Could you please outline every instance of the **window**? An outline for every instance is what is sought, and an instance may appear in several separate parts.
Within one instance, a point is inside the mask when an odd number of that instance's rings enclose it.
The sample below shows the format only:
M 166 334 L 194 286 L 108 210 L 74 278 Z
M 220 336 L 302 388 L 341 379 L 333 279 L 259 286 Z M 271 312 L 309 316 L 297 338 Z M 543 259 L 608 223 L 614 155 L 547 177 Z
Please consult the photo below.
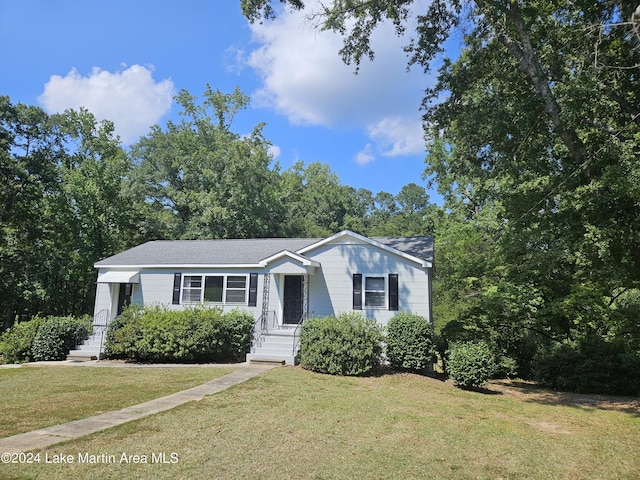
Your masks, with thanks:
M 231 303 L 242 304 L 247 302 L 247 275 L 185 275 L 183 278 L 181 303 L 199 303 L 203 302 L 214 303 Z
M 364 307 L 385 307 L 386 305 L 385 277 L 365 277 L 364 298 Z
M 362 310 L 362 308 L 375 308 L 379 309 L 386 308 L 390 310 L 398 310 L 399 302 L 399 293 L 398 274 L 392 272 L 386 276 L 378 275 L 378 276 L 358 274 L 353 274 L 353 310 Z
M 227 278 L 226 299 L 226 303 L 244 303 L 246 296 L 246 276 L 228 276 Z
M 182 303 L 196 303 L 201 301 L 202 283 L 202 276 L 184 276 L 182 295 Z
M 214 302 L 221 303 L 223 299 L 223 288 L 224 276 L 205 276 L 204 302 Z

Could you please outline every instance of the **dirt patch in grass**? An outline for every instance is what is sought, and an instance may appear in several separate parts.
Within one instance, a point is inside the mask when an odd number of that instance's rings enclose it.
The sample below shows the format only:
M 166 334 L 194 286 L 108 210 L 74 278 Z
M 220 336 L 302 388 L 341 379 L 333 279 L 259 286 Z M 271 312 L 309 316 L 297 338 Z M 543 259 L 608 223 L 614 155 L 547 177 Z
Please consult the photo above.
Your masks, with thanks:
M 489 389 L 500 393 L 506 396 L 513 397 L 525 402 L 531 402 L 549 405 L 560 405 L 616 411 L 640 416 L 640 399 L 633 397 L 621 397 L 593 394 L 583 394 L 552 391 L 541 387 L 533 382 L 518 380 L 499 380 L 497 381 L 492 381 Z

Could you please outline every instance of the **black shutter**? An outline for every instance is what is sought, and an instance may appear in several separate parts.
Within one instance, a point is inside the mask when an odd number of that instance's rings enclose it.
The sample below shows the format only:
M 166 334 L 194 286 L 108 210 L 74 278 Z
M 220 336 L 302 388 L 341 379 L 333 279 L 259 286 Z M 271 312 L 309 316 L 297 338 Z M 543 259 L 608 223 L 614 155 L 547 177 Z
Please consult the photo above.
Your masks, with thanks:
M 181 273 L 175 273 L 174 276 L 173 295 L 172 304 L 176 304 L 174 305 L 180 304 L 181 281 Z
M 389 299 L 389 310 L 398 310 L 398 274 L 389 274 L 388 277 Z
M 251 273 L 249 281 L 249 297 L 248 306 L 255 307 L 257 304 L 257 289 L 258 273 Z
M 362 310 L 362 274 L 353 274 L 353 310 Z

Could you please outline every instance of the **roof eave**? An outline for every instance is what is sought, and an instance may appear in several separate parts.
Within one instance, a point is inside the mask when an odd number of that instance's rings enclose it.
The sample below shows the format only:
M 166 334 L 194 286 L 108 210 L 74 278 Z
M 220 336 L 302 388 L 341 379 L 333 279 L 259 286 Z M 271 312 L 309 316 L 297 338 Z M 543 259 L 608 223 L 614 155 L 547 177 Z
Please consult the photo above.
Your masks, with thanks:
M 264 268 L 260 263 L 256 264 L 134 264 L 112 265 L 102 265 L 99 263 L 94 264 L 94 268 L 103 269 L 168 269 L 205 269 L 240 268 Z

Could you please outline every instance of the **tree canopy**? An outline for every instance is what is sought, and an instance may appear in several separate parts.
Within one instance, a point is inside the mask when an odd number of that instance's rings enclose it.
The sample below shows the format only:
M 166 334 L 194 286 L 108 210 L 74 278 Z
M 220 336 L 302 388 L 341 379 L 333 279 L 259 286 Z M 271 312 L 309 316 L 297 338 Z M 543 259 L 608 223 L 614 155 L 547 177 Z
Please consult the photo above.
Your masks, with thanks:
M 345 62 L 356 64 L 376 56 L 371 44 L 372 32 L 382 23 L 391 21 L 397 34 L 408 38 L 404 50 L 409 66 L 431 70 L 437 68 L 437 85 L 425 91 L 422 107 L 427 143 L 425 178 L 433 178 L 445 200 L 445 214 L 436 226 L 436 245 L 439 261 L 435 309 L 443 314 L 439 322 L 450 337 L 485 337 L 505 355 L 528 351 L 532 334 L 539 342 L 569 342 L 593 336 L 628 341 L 637 350 L 640 345 L 640 182 L 640 5 L 622 0 L 544 0 L 490 1 L 433 0 L 427 3 L 408 0 L 336 0 L 321 4 L 313 15 L 322 28 L 342 33 L 344 43 L 340 53 Z M 285 13 L 270 0 L 241 0 L 243 10 L 249 21 L 265 21 Z M 453 34 L 463 39 L 463 49 L 448 59 L 447 41 Z M 303 9 L 308 2 L 280 0 L 292 9 Z

